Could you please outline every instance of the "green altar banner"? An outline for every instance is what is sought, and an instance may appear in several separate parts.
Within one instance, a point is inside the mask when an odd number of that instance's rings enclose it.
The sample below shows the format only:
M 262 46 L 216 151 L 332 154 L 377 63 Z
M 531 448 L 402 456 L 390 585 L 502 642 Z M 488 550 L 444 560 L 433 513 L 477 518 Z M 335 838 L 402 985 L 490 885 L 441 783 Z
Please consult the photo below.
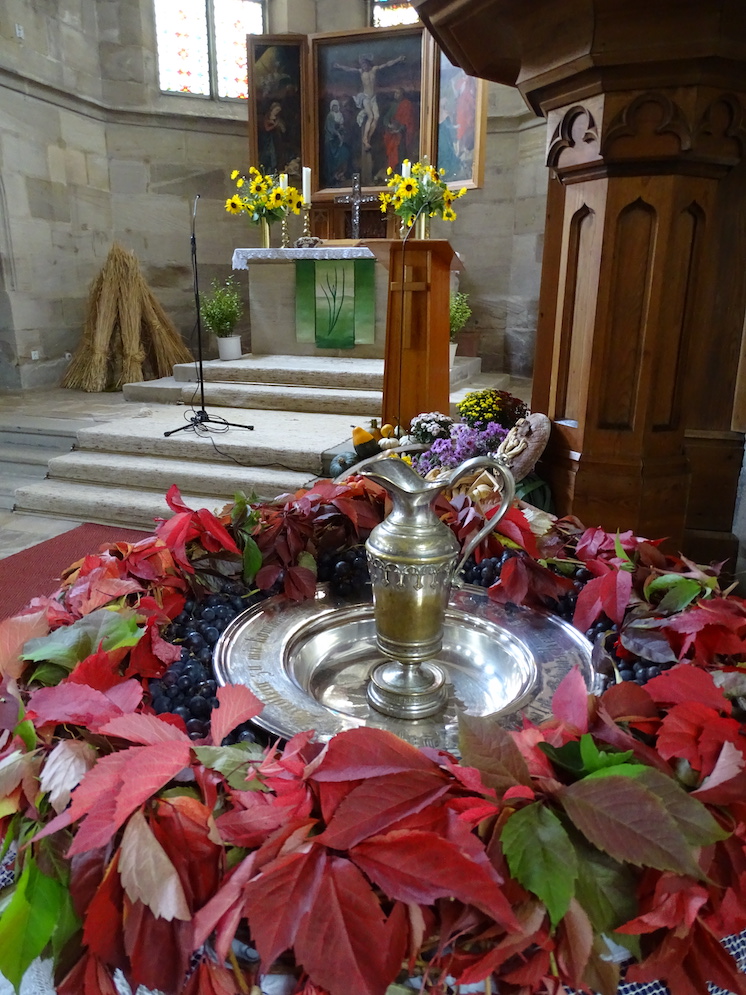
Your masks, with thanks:
M 375 259 L 357 259 L 352 260 L 300 260 L 296 262 L 296 337 L 298 342 L 313 342 L 318 349 L 350 349 L 357 345 L 375 343 Z

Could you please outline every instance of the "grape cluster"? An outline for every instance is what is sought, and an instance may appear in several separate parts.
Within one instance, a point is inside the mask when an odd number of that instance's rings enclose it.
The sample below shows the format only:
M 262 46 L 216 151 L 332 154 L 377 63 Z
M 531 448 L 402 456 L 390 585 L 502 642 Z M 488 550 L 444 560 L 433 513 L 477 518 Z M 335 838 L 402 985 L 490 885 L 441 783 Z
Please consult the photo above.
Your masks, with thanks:
M 153 707 L 156 714 L 170 713 L 180 716 L 184 721 L 190 738 L 199 739 L 207 735 L 212 710 L 220 705 L 216 696 L 217 686 L 211 671 L 202 663 L 191 657 L 190 651 L 184 646 L 181 659 L 172 664 L 161 678 L 152 680 L 150 686 Z
M 468 558 L 462 571 L 462 576 L 465 583 L 483 587 L 490 587 L 499 580 L 502 567 L 510 558 L 528 555 L 522 550 L 506 548 L 501 555 L 482 559 L 477 565 L 473 555 Z
M 202 738 L 209 732 L 211 712 L 220 705 L 216 695 L 217 684 L 212 666 L 213 651 L 221 633 L 234 618 L 248 607 L 266 597 L 262 592 L 239 594 L 239 588 L 232 585 L 227 591 L 211 594 L 200 600 L 194 597 L 188 598 L 182 611 L 165 630 L 164 639 L 181 646 L 181 658 L 170 665 L 160 679 L 151 680 L 149 687 L 153 709 L 158 714 L 169 713 L 178 715 L 184 720 L 189 737 L 194 740 Z
M 342 597 L 357 596 L 363 595 L 370 582 L 369 572 L 366 553 L 364 545 L 357 545 L 345 550 L 325 552 L 320 555 L 318 561 L 318 579 L 322 582 L 328 582 L 332 591 Z

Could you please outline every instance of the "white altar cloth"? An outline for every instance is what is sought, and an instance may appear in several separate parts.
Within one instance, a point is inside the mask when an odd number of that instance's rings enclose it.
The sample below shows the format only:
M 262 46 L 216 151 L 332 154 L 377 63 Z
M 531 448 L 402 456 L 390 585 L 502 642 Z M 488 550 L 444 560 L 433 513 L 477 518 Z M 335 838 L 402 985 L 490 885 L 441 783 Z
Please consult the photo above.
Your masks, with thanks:
M 237 270 L 247 270 L 252 263 L 273 263 L 300 260 L 359 259 L 375 259 L 375 254 L 365 246 L 348 246 L 338 247 L 330 246 L 310 249 L 297 248 L 284 249 L 280 248 L 236 248 L 233 253 L 232 260 L 232 269 Z

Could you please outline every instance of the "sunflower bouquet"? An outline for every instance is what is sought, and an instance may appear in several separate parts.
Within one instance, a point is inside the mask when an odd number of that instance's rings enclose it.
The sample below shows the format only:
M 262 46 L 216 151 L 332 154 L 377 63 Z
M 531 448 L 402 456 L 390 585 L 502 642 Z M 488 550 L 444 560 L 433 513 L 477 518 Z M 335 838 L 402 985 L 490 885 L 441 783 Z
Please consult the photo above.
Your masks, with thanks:
M 236 184 L 236 192 L 226 201 L 225 210 L 232 214 L 247 214 L 252 224 L 260 224 L 264 221 L 269 224 L 284 218 L 290 213 L 300 214 L 302 198 L 298 190 L 293 186 L 282 187 L 278 175 L 262 174 L 258 168 L 251 166 L 247 177 L 238 170 L 233 170 L 230 177 Z
M 407 226 L 411 227 L 417 216 L 440 217 L 447 221 L 454 221 L 457 215 L 453 207 L 453 202 L 467 193 L 465 187 L 457 191 L 451 190 L 442 178 L 444 170 L 439 171 L 425 159 L 410 165 L 409 160 L 403 160 L 403 170 L 411 175 L 395 174 L 390 166 L 387 171 L 389 192 L 385 191 L 380 194 L 381 210 L 385 215 L 390 205 Z

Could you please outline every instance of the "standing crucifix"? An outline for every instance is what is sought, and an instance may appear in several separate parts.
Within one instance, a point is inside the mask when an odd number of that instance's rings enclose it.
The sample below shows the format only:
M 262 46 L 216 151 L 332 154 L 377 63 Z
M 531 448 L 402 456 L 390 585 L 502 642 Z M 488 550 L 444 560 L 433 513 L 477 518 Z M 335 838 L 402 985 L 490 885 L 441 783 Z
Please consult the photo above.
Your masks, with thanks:
M 361 190 L 361 180 L 359 172 L 354 172 L 352 178 L 352 192 L 348 195 L 341 195 L 334 198 L 335 203 L 346 204 L 351 204 L 352 208 L 351 231 L 351 236 L 354 240 L 360 237 L 360 204 L 372 202 L 380 200 L 378 195 L 362 195 Z

